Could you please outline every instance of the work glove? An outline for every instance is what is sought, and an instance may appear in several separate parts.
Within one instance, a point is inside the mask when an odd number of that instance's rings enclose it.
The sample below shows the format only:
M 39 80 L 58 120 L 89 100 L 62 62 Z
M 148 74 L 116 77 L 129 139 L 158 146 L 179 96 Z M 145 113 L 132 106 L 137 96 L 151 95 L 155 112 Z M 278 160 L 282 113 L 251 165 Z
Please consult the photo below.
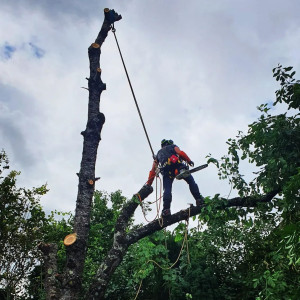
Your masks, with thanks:
M 194 162 L 192 161 L 191 160 L 188 164 L 192 167 L 194 167 Z

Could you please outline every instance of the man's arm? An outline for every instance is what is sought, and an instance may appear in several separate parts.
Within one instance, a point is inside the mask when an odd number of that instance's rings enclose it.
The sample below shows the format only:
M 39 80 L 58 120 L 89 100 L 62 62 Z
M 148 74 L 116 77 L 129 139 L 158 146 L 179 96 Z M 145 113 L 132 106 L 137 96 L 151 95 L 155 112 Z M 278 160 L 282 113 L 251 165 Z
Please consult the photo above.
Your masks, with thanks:
M 156 175 L 156 171 L 158 164 L 156 160 L 154 160 L 153 163 L 152 168 L 149 173 L 148 180 L 146 184 L 150 186 L 151 186 Z
M 194 166 L 194 164 L 185 152 L 181 150 L 180 149 L 177 145 L 174 149 L 175 151 L 179 156 L 181 158 L 186 161 L 187 161 L 187 162 L 190 166 Z

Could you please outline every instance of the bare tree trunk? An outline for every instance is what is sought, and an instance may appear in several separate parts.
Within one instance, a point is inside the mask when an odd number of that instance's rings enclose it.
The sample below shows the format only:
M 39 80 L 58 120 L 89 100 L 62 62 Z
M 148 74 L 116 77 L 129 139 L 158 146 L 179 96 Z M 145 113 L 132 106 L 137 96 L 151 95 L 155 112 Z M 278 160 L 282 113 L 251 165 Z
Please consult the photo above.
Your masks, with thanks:
M 61 299 L 70 299 L 74 300 L 79 298 L 81 287 L 82 276 L 90 227 L 90 217 L 92 200 L 94 192 L 95 180 L 96 182 L 95 169 L 98 145 L 101 139 L 101 132 L 105 119 L 104 114 L 100 112 L 100 94 L 107 88 L 101 79 L 100 58 L 101 50 L 101 46 L 107 36 L 112 24 L 116 21 L 120 20 L 121 16 L 114 12 L 114 10 L 104 9 L 105 19 L 101 29 L 95 42 L 89 47 L 88 52 L 90 64 L 90 76 L 88 80 L 89 93 L 88 114 L 88 118 L 86 128 L 82 133 L 84 139 L 81 166 L 79 174 L 78 172 L 79 180 L 78 191 L 74 223 L 74 231 L 77 235 L 77 239 L 75 243 L 67 247 L 67 259 L 66 270 L 63 277 L 64 277 Z

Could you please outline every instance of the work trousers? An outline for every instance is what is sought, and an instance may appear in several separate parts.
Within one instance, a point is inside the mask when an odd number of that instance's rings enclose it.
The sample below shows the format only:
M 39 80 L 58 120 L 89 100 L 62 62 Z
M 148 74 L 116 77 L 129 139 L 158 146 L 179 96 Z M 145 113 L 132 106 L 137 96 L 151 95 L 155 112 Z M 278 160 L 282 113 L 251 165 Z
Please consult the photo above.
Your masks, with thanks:
M 166 173 L 163 177 L 163 187 L 164 191 L 163 196 L 163 209 L 170 209 L 170 205 L 172 200 L 172 185 L 175 177 L 171 177 L 167 174 Z M 189 186 L 190 191 L 196 201 L 196 199 L 201 199 L 201 197 L 198 186 L 195 181 L 192 175 L 190 175 L 182 180 L 186 181 Z

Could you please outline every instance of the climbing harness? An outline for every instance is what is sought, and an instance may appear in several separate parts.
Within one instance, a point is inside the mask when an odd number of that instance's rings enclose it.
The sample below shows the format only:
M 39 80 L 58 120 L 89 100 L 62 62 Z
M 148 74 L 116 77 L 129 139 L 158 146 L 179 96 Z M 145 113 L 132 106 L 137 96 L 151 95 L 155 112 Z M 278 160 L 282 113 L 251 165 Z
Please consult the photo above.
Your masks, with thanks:
M 128 74 L 127 70 L 122 54 L 118 41 L 116 35 L 116 30 L 113 22 L 112 27 L 112 31 L 114 35 L 115 39 L 119 52 L 123 65 L 127 78 L 135 103 L 140 119 L 146 136 L 153 158 L 155 156 L 150 140 L 144 123 L 139 107 L 137 101 L 132 85 Z

